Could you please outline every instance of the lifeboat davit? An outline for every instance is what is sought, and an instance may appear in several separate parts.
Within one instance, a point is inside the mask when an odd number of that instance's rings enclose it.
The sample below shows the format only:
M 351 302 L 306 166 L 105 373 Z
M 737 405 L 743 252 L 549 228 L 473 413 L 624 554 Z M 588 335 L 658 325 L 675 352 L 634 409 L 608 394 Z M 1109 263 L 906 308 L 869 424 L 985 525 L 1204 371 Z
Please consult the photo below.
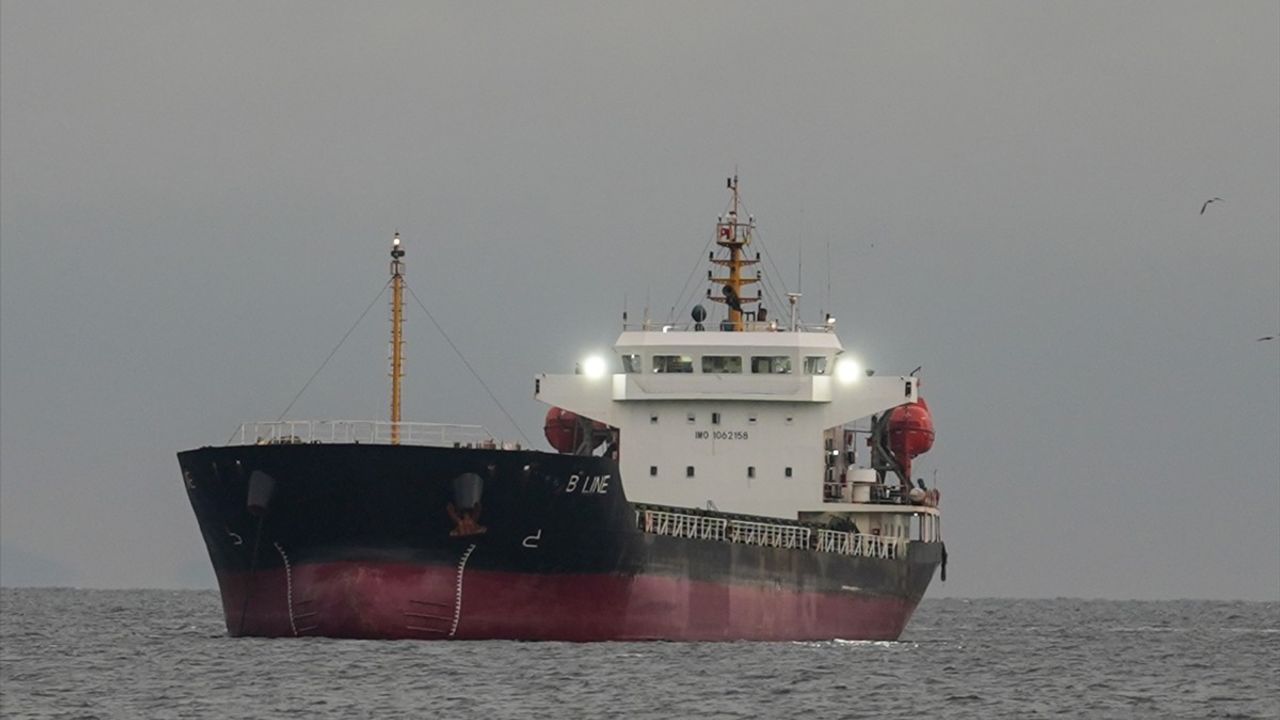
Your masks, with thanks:
M 907 481 L 910 482 L 912 459 L 930 450 L 935 439 L 935 433 L 930 412 L 925 400 L 921 397 L 915 402 L 898 406 L 891 410 L 888 419 L 888 442 L 890 450 L 901 465 Z
M 606 440 L 608 426 L 601 422 L 588 420 L 572 412 L 559 407 L 552 407 L 547 412 L 544 424 L 544 434 L 551 446 L 562 454 L 573 453 L 587 432 L 591 433 L 591 451 L 597 448 Z

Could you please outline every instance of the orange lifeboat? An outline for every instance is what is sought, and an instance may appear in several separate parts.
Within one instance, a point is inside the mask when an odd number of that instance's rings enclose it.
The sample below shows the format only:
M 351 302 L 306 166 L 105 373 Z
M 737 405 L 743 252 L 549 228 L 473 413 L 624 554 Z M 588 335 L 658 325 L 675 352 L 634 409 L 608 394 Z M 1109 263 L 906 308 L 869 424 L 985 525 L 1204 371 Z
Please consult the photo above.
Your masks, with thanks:
M 544 434 L 551 446 L 562 454 L 573 453 L 582 439 L 585 432 L 591 432 L 591 451 L 600 446 L 606 440 L 608 426 L 598 421 L 590 421 L 560 407 L 552 407 L 547 412 L 544 424 Z
M 916 402 L 898 406 L 891 410 L 888 419 L 888 442 L 890 450 L 901 465 L 908 481 L 911 476 L 911 463 L 913 459 L 931 449 L 935 436 L 931 415 L 925 400 L 921 397 Z

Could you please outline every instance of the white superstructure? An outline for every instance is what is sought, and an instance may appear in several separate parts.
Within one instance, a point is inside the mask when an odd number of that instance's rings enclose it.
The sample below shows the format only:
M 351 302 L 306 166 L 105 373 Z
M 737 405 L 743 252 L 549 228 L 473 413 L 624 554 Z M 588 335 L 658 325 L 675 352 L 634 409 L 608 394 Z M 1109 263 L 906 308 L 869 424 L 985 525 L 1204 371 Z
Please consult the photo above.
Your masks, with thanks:
M 871 375 L 845 354 L 830 319 L 818 327 L 763 321 L 740 304 L 759 300 L 741 297 L 741 284 L 756 280 L 740 275 L 753 223 L 737 223 L 737 179 L 731 179 L 735 210 L 720 221 L 718 237 L 731 256 L 712 263 L 731 269 L 728 277 L 708 279 L 723 284 L 729 307 L 728 319 L 703 326 L 706 310 L 694 308 L 695 326 L 650 325 L 623 330 L 615 344 L 616 364 L 588 363 L 575 374 L 542 374 L 535 379 L 535 396 L 542 401 L 609 427 L 607 452 L 616 454 L 628 497 L 632 502 L 797 520 L 824 520 L 844 515 L 865 531 L 931 540 L 937 537 L 936 494 L 913 498 L 910 484 L 889 487 L 870 465 L 867 435 L 853 432 L 851 423 L 918 400 L 917 377 Z
M 619 430 L 619 463 L 629 498 L 635 502 L 715 509 L 727 512 L 795 519 L 800 512 L 824 509 L 824 484 L 837 479 L 827 472 L 828 458 L 847 459 L 845 447 L 826 447 L 826 438 L 844 439 L 839 429 L 851 422 L 917 399 L 915 377 L 867 377 L 860 371 L 837 378 L 833 371 L 844 350 L 833 332 L 623 331 L 614 348 L 628 372 L 590 376 L 582 374 L 542 375 L 537 380 L 537 398 Z M 831 468 L 846 472 L 847 463 L 835 463 Z

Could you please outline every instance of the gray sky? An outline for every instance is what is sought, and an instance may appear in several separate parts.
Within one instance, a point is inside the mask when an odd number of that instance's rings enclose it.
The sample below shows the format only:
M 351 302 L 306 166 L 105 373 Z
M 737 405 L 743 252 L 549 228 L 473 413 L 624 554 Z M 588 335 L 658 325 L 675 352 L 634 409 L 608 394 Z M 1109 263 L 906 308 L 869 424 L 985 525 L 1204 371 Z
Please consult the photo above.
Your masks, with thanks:
M 0 580 L 108 587 L 212 585 L 212 573 L 178 474 L 175 451 L 224 441 L 240 420 L 276 417 L 385 281 L 387 237 L 398 228 L 407 240 L 409 282 L 528 433 L 539 439 L 543 408 L 530 397 L 534 373 L 560 370 L 615 339 L 623 304 L 665 315 L 694 266 L 725 200 L 723 177 L 738 167 L 747 204 L 791 291 L 802 247 L 805 307 L 837 315 L 844 343 L 885 373 L 921 366 L 939 440 L 920 468 L 939 471 L 952 567 L 930 595 L 1280 599 L 1280 341 L 1254 342 L 1280 330 L 1280 3 L 979 3 L 59 3 L 3 1 L 0 15 Z M 414 305 L 409 306 L 406 418 L 481 423 L 509 438 L 517 434 Z M 291 417 L 382 418 L 386 413 L 386 306 L 378 306 L 292 410 Z

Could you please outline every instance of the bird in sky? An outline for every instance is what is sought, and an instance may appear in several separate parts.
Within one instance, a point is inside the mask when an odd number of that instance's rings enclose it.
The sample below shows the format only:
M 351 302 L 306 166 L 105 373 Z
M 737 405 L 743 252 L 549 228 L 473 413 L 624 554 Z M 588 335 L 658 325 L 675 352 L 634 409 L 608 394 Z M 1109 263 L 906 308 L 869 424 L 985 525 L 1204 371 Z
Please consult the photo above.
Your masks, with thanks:
M 1279 337 L 1275 335 L 1269 335 L 1257 338 L 1257 342 L 1261 342 L 1275 340 Z
M 1214 202 L 1223 201 L 1223 199 L 1219 197 L 1215 197 L 1208 200 L 1203 204 L 1201 209 L 1200 214 L 1203 215 L 1208 205 Z

